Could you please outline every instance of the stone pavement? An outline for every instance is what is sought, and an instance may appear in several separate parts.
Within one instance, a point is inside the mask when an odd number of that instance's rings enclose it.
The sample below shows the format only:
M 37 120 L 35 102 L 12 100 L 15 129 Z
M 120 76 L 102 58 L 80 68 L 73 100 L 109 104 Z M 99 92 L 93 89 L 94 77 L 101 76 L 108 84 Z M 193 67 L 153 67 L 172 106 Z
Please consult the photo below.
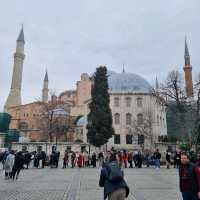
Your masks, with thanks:
M 23 170 L 20 175 L 18 181 L 4 180 L 3 173 L 1 170 L 0 183 L 0 200 L 103 200 L 103 190 L 98 187 L 98 182 L 100 169 L 94 169 L 90 168 L 84 169 L 48 169 L 37 169 Z M 173 169 L 168 170 L 164 169 L 159 170 L 142 168 L 144 169 L 125 169 L 125 176 L 131 192 L 128 199 L 133 200 L 181 200 L 178 190 L 178 181 L 177 170 Z

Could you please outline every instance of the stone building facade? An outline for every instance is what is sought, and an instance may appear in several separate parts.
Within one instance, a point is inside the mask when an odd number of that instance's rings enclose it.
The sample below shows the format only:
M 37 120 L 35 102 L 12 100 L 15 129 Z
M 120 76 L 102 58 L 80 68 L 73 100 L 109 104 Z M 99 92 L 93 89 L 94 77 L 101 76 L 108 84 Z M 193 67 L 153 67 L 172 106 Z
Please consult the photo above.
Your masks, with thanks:
M 133 73 L 127 73 L 124 69 L 122 73 L 118 73 L 109 71 L 108 78 L 110 101 L 110 105 L 113 117 L 113 125 L 116 135 L 110 139 L 107 145 L 110 146 L 114 146 L 117 148 L 150 148 L 158 140 L 158 136 L 167 134 L 166 117 L 165 107 L 162 102 L 153 95 L 151 90 L 151 86 L 145 79 L 138 75 Z M 80 80 L 76 84 L 76 88 L 73 90 L 68 90 L 64 91 L 57 96 L 53 95 L 49 101 L 48 96 L 48 82 L 49 84 L 48 74 L 46 73 L 43 85 L 41 100 L 41 102 L 33 102 L 25 105 L 21 103 L 21 91 L 23 63 L 25 57 L 24 48 L 25 43 L 24 38 L 24 33 L 22 28 L 18 37 L 16 47 L 16 52 L 14 55 L 14 63 L 12 80 L 10 92 L 7 100 L 5 104 L 5 111 L 12 115 L 12 120 L 10 128 L 20 130 L 22 136 L 32 141 L 40 141 L 44 140 L 45 133 L 38 125 L 38 121 L 41 121 L 45 105 L 51 104 L 52 102 L 56 102 L 56 106 L 52 110 L 57 112 L 62 115 L 66 112 L 69 117 L 70 122 L 66 122 L 72 127 L 67 132 L 68 137 L 60 137 L 63 141 L 67 140 L 71 142 L 80 141 L 87 144 L 87 132 L 86 128 L 87 122 L 87 115 L 89 112 L 89 104 L 91 100 L 91 91 L 92 81 L 90 76 L 86 73 L 81 74 Z M 187 96 L 193 97 L 192 68 L 187 43 L 185 40 L 185 64 L 184 68 L 185 74 L 185 84 Z M 143 135 L 144 145 L 138 145 L 138 139 L 141 139 L 141 135 Z

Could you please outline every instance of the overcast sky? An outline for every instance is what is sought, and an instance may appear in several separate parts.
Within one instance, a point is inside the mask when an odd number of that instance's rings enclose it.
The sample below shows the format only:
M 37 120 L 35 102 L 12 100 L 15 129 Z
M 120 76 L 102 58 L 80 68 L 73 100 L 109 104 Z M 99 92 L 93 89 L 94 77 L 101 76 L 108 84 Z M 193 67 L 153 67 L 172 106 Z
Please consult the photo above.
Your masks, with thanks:
M 109 69 L 117 72 L 121 72 L 124 63 L 126 71 L 136 73 L 144 77 L 153 85 L 156 75 L 160 81 L 165 78 L 168 72 L 173 69 L 177 69 L 182 70 L 184 62 L 183 58 L 184 50 L 184 38 L 187 34 L 189 50 L 191 55 L 193 69 L 193 73 L 200 71 L 200 0 L 169 0 L 165 1 L 161 0 L 82 0 L 59 0 L 55 1 L 45 0 L 0 0 L 0 111 L 3 111 L 3 106 L 8 95 L 11 83 L 13 64 L 13 54 L 15 50 L 16 42 L 22 23 L 24 24 L 25 42 L 25 52 L 26 56 L 24 64 L 22 88 L 22 95 L 23 103 L 27 103 L 32 101 L 41 96 L 41 92 L 45 70 L 48 70 L 50 83 L 49 87 L 58 93 L 65 90 L 75 88 L 76 82 L 80 78 L 80 74 L 84 72 L 91 74 L 100 65 L 106 65 Z

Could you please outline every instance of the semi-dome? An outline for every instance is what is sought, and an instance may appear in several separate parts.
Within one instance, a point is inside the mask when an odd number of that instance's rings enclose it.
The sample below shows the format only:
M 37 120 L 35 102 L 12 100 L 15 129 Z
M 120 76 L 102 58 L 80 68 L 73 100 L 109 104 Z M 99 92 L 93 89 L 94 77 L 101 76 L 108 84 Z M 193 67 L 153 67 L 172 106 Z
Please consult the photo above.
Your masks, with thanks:
M 76 123 L 77 126 L 85 126 L 83 125 L 87 124 L 87 116 L 83 116 L 79 118 Z
M 110 73 L 108 77 L 109 90 L 111 91 L 118 92 L 140 92 L 149 93 L 151 89 L 151 87 L 149 83 L 142 77 L 136 74 L 132 73 L 129 73 L 123 72 L 121 73 Z

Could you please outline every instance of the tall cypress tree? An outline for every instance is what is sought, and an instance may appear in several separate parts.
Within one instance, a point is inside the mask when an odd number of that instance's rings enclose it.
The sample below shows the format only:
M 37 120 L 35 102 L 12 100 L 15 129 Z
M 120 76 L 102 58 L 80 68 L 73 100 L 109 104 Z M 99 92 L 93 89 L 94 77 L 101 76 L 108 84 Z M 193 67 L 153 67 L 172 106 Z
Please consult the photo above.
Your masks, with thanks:
M 91 103 L 89 104 L 90 112 L 88 115 L 88 123 L 87 128 L 88 130 L 87 135 L 89 143 L 95 145 L 93 146 L 99 147 L 103 145 L 108 142 L 109 138 L 111 138 L 114 134 L 114 130 L 112 126 L 112 116 L 110 106 L 110 100 L 108 90 L 108 85 L 107 68 L 104 66 L 99 66 L 101 67 L 97 68 L 95 73 L 93 77 L 93 81 L 91 94 L 92 100 L 91 98 Z

